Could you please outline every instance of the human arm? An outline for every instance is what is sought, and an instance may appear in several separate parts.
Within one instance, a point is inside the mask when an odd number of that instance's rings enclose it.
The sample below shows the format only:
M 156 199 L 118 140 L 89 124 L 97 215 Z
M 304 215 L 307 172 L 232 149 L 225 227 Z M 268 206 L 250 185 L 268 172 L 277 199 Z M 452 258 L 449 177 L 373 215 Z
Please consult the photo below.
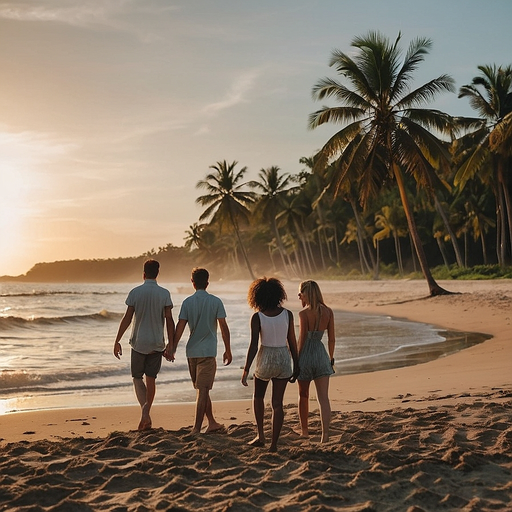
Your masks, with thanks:
M 298 353 L 300 354 L 304 346 L 305 341 L 307 336 L 308 328 L 307 310 L 303 310 L 299 312 L 299 330 L 298 349 Z
M 128 306 L 126 311 L 120 323 L 117 335 L 114 342 L 113 353 L 115 357 L 119 359 L 122 354 L 122 348 L 120 342 L 124 334 L 130 325 L 134 315 L 135 310 L 133 306 Z
M 329 308 L 330 315 L 327 327 L 328 343 L 328 347 L 329 357 L 331 361 L 331 365 L 334 366 L 334 362 L 335 340 L 335 333 L 334 316 L 333 311 Z
M 232 361 L 232 356 L 230 344 L 230 333 L 226 318 L 218 318 L 218 323 L 221 331 L 221 335 L 224 343 L 225 350 L 223 356 L 223 362 L 225 366 L 229 365 Z
M 250 368 L 253 361 L 256 355 L 258 350 L 258 346 L 260 330 L 260 321 L 259 316 L 256 312 L 251 318 L 250 327 L 251 335 L 250 340 L 250 344 L 248 348 L 247 354 L 242 377 L 241 382 L 244 386 L 248 386 L 247 380 Z
M 170 347 L 170 342 L 168 348 L 171 348 L 171 350 L 166 349 L 167 355 L 169 359 L 174 360 L 178 344 L 183 334 L 185 328 L 187 324 L 187 319 L 179 319 L 175 327 L 174 333 L 174 337 L 172 347 Z
M 291 311 L 288 311 L 289 319 L 288 331 L 287 338 L 288 344 L 292 358 L 293 362 L 293 372 L 290 382 L 295 382 L 299 374 L 299 361 L 297 344 L 294 325 L 293 314 Z
M 164 351 L 164 356 L 167 360 L 174 361 L 174 346 L 175 324 L 172 315 L 172 310 L 171 306 L 166 306 L 164 310 L 164 315 L 166 326 L 168 343 Z

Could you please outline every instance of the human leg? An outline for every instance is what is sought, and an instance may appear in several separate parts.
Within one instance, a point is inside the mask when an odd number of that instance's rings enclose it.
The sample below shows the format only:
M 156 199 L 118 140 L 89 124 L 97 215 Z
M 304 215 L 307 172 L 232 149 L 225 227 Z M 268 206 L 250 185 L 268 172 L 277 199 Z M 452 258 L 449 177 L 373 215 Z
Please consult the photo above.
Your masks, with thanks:
M 190 374 L 194 385 L 197 391 L 195 423 L 192 432 L 198 434 L 201 430 L 202 424 L 205 416 L 207 417 L 208 423 L 206 434 L 220 429 L 224 426 L 217 422 L 213 415 L 212 405 L 209 393 L 213 385 L 216 369 L 216 361 L 214 357 L 205 357 L 203 358 L 189 358 L 188 362 Z
M 299 415 L 301 430 L 301 436 L 307 438 L 309 435 L 308 426 L 309 404 L 309 393 L 310 381 L 304 380 L 298 380 L 299 394 Z
M 206 411 L 209 399 L 209 389 L 204 387 L 197 389 L 196 402 L 195 420 L 193 430 L 192 428 L 192 433 L 200 433 L 203 421 Z
M 269 451 L 276 452 L 278 439 L 281 431 L 284 419 L 283 399 L 288 380 L 289 379 L 280 379 L 274 378 L 272 381 L 272 439 Z
M 329 428 L 331 416 L 331 409 L 328 394 L 330 376 L 324 376 L 314 380 L 317 394 L 317 399 L 320 409 L 322 431 L 321 442 L 323 443 L 329 441 Z
M 262 380 L 254 376 L 253 410 L 257 427 L 257 435 L 249 444 L 253 446 L 264 446 L 265 442 L 264 427 L 264 399 L 266 391 L 269 382 Z
M 139 430 L 145 430 L 150 429 L 152 425 L 152 421 L 150 416 L 150 412 L 152 404 L 153 403 L 156 391 L 156 378 L 154 377 L 146 376 L 146 398 L 145 402 L 142 406 L 142 414 L 141 421 L 139 425 Z
M 141 407 L 146 403 L 146 386 L 144 382 L 143 378 L 133 378 L 134 390 L 137 399 Z
M 145 382 L 141 379 L 135 383 L 137 397 L 141 407 L 141 420 L 138 427 L 139 430 L 146 430 L 151 428 L 152 424 L 150 412 L 154 399 L 156 391 L 156 379 L 161 367 L 162 357 L 162 353 L 158 352 L 147 354 L 136 356 L 143 363 L 143 371 L 145 375 Z

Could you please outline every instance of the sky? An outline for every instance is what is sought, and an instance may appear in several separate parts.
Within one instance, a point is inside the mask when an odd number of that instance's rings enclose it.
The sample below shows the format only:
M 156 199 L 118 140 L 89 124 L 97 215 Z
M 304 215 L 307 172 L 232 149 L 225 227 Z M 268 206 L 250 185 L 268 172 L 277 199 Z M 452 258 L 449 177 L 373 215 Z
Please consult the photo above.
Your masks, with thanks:
M 298 159 L 314 155 L 337 128 L 332 125 L 308 131 L 308 116 L 324 104 L 312 100 L 312 87 L 323 77 L 337 77 L 328 64 L 333 49 L 350 52 L 353 38 L 377 30 L 392 40 L 401 32 L 404 51 L 415 37 L 429 37 L 434 45 L 415 75 L 417 86 L 448 72 L 455 80 L 457 89 L 478 74 L 478 64 L 512 65 L 512 0 L 257 0 L 0 0 L 0 275 L 24 275 L 35 263 L 63 260 L 136 256 L 170 243 L 182 247 L 188 226 L 198 221 L 203 209 L 194 201 L 203 192 L 195 187 L 218 161 L 238 162 L 237 170 L 247 166 L 246 181 L 256 179 L 260 169 L 277 166 L 285 173 L 295 174 L 303 169 Z M 432 105 L 454 115 L 475 115 L 466 100 L 446 92 Z

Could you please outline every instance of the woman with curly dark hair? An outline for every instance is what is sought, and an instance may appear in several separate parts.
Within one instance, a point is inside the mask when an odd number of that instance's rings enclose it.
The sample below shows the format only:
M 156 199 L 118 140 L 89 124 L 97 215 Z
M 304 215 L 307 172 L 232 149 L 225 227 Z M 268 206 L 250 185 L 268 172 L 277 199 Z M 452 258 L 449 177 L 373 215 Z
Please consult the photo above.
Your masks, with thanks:
M 264 415 L 264 398 L 269 381 L 272 381 L 272 439 L 269 451 L 277 452 L 277 443 L 284 420 L 283 399 L 285 390 L 288 382 L 294 382 L 299 372 L 298 361 L 298 353 L 292 312 L 282 307 L 282 303 L 288 298 L 281 282 L 274 278 L 262 278 L 254 281 L 251 285 L 248 292 L 248 303 L 256 312 L 251 319 L 251 337 L 241 382 L 246 387 L 250 367 L 256 356 L 256 367 L 254 373 L 254 383 L 253 408 L 258 431 L 257 435 L 249 444 L 253 446 L 261 447 L 265 445 L 265 438 L 263 425 Z M 291 362 L 293 359 L 293 371 Z

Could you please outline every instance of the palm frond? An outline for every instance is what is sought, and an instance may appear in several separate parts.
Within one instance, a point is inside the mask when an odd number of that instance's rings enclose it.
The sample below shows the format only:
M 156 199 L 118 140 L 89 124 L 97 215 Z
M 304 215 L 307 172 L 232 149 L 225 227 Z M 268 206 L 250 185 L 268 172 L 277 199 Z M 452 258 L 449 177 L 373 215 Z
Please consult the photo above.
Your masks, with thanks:
M 332 57 L 329 65 L 335 68 L 339 74 L 343 75 L 353 86 L 360 95 L 368 99 L 368 101 L 376 101 L 377 99 L 375 93 L 364 72 L 364 70 L 359 67 L 357 63 L 346 54 L 335 49 L 332 53 Z
M 488 151 L 488 138 L 486 143 L 479 144 L 469 157 L 459 168 L 454 178 L 454 185 L 459 187 L 462 191 L 468 180 L 474 177 L 476 173 L 480 170 L 482 166 L 487 159 L 489 154 Z
M 422 105 L 431 101 L 441 92 L 455 92 L 455 80 L 450 76 L 445 74 L 428 82 L 407 94 L 400 100 L 396 103 L 395 108 L 399 110 Z
M 308 129 L 313 129 L 323 124 L 328 123 L 343 124 L 343 123 L 356 121 L 365 115 L 365 111 L 355 107 L 327 107 L 327 106 L 309 115 Z
M 433 109 L 424 109 L 426 108 L 416 109 L 412 108 L 403 112 L 402 120 L 406 122 L 409 120 L 426 128 L 433 129 L 442 134 L 452 135 L 455 128 L 455 124 L 452 116 L 441 111 Z
M 432 46 L 432 41 L 427 38 L 415 38 L 410 44 L 402 65 L 400 69 L 397 73 L 390 98 L 393 103 L 403 96 L 404 92 L 408 90 L 410 81 L 412 78 L 413 71 L 417 69 L 419 63 L 423 61 L 425 56 Z
M 470 99 L 469 100 L 470 106 L 486 119 L 492 119 L 496 116 L 494 110 L 491 105 L 488 101 L 482 94 L 476 86 L 472 85 L 463 85 L 459 90 L 458 98 L 462 98 L 466 97 Z
M 352 107 L 357 107 L 363 109 L 367 109 L 370 105 L 366 99 L 335 80 L 330 78 L 323 78 L 312 88 L 312 95 L 315 100 L 322 100 L 331 97 Z
M 313 172 L 317 173 L 326 168 L 329 161 L 333 156 L 343 152 L 344 149 L 357 134 L 361 132 L 361 122 L 355 122 L 345 127 L 332 136 L 317 154 L 315 158 L 315 164 Z
M 431 164 L 433 166 L 440 170 L 448 171 L 451 163 L 451 156 L 448 145 L 442 141 L 420 124 L 409 118 L 402 118 L 402 125 L 406 130 L 409 135 Z

